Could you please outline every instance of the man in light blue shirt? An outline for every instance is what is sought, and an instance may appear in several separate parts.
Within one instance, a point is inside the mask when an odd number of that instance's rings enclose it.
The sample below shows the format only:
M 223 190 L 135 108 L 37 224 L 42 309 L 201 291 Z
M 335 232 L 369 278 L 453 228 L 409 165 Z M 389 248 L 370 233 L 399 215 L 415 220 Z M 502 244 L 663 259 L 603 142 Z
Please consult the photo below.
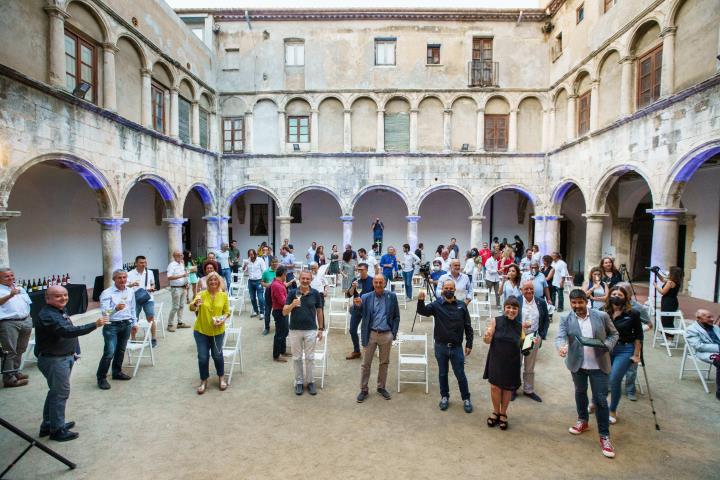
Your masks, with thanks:
M 230 254 L 229 245 L 226 243 L 222 243 L 220 251 L 215 252 L 216 259 L 219 264 L 220 268 L 220 274 L 225 280 L 226 284 L 228 288 L 231 283 L 231 277 Z
M 30 316 L 30 309 L 31 301 L 24 289 L 15 285 L 15 277 L 13 271 L 8 268 L 1 268 L 0 273 L 0 343 L 3 352 L 6 352 L 5 370 L 14 372 L 3 374 L 3 384 L 5 388 L 22 386 L 28 384 L 28 375 L 22 374 L 19 370 L 23 355 L 27 348 L 32 330 L 32 320 Z
M 122 371 L 122 364 L 127 343 L 132 330 L 136 329 L 135 325 L 137 321 L 135 298 L 133 289 L 127 287 L 127 273 L 123 270 L 118 269 L 113 272 L 113 285 L 103 291 L 100 297 L 101 311 L 103 315 L 109 319 L 109 323 L 103 327 L 104 349 L 96 374 L 99 389 L 107 390 L 111 388 L 106 378 L 107 373 L 112 363 L 112 379 L 117 380 L 128 380 L 132 378 Z
M 545 299 L 548 305 L 550 305 L 551 301 L 548 284 L 544 275 L 539 270 L 539 263 L 535 260 L 531 260 L 529 264 L 529 271 L 522 274 L 522 280 L 532 280 L 534 287 L 534 296 L 537 298 Z
M 288 245 L 281 248 L 281 264 L 286 267 L 286 281 L 289 282 L 294 279 L 295 258 Z

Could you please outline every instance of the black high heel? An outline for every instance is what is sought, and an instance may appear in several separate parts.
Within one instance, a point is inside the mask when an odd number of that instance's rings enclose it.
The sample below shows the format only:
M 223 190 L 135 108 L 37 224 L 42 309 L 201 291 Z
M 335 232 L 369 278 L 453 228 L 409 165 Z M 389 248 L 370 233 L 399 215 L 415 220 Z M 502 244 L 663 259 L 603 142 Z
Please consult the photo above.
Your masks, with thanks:
M 499 417 L 500 417 L 498 420 L 498 425 L 501 430 L 507 430 L 508 426 L 507 416 L 503 414 L 500 414 Z M 505 420 L 500 419 L 505 416 Z
M 488 427 L 494 427 L 498 424 L 499 420 L 499 414 L 493 411 L 492 416 L 488 417 L 486 421 Z

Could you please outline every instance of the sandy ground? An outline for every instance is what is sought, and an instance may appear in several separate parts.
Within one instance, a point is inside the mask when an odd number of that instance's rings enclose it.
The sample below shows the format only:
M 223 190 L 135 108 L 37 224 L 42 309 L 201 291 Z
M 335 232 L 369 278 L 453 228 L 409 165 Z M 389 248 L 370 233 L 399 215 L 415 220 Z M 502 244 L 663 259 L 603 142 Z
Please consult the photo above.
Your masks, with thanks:
M 624 398 L 619 407 L 619 423 L 610 429 L 618 457 L 612 460 L 602 457 L 593 418 L 590 431 L 576 438 L 566 431 L 576 419 L 571 376 L 549 342 L 541 349 L 536 369 L 536 390 L 544 400 L 541 405 L 521 396 L 509 407 L 510 430 L 489 429 L 484 422 L 491 410 L 488 383 L 481 379 L 488 347 L 479 340 L 466 365 L 475 412 L 469 415 L 463 411 L 456 383 L 451 373 L 451 406 L 445 413 L 438 410 L 437 366 L 431 352 L 429 395 L 421 385 L 404 385 L 401 394 L 396 391 L 396 349 L 391 358 L 388 387 L 394 397 L 388 402 L 372 391 L 365 404 L 356 404 L 360 371 L 360 360 L 346 361 L 344 357 L 351 347 L 350 337 L 335 329 L 329 337 L 330 361 L 325 387 L 316 397 L 293 395 L 291 365 L 271 362 L 272 335 L 261 337 L 262 323 L 245 311 L 239 319 L 244 328 L 245 373 L 236 375 L 228 391 L 218 392 L 216 377 L 203 397 L 195 394 L 198 378 L 195 347 L 190 329 L 167 334 L 157 350 L 157 366 L 141 366 L 137 377 L 128 382 L 113 381 L 111 391 L 98 390 L 94 374 L 102 347 L 102 337 L 99 331 L 82 338 L 83 357 L 74 368 L 66 419 L 76 421 L 80 438 L 64 444 L 43 440 L 79 465 L 73 472 L 35 448 L 11 472 L 8 478 L 109 479 L 282 478 L 402 478 L 431 479 L 456 477 L 477 478 L 495 474 L 554 478 L 718 478 L 718 433 L 720 429 L 720 404 L 713 395 L 705 394 L 697 378 L 678 380 L 679 354 L 669 358 L 664 350 L 647 348 L 648 371 L 661 431 L 655 430 L 647 394 L 634 403 Z M 37 435 L 47 386 L 33 363 L 25 370 L 31 377 L 28 387 L 0 390 L 0 415 L 32 435 Z M 4 468 L 26 445 L 24 441 L 0 429 L 0 467 Z M 402 312 L 401 331 L 409 332 L 414 315 L 413 301 Z M 74 319 L 77 324 L 96 318 L 96 311 Z M 431 332 L 430 320 L 417 325 L 416 332 Z M 156 299 L 169 305 L 169 295 L 162 291 Z M 557 314 L 548 335 L 553 337 L 559 321 Z M 373 386 L 378 362 L 374 363 L 371 381 Z

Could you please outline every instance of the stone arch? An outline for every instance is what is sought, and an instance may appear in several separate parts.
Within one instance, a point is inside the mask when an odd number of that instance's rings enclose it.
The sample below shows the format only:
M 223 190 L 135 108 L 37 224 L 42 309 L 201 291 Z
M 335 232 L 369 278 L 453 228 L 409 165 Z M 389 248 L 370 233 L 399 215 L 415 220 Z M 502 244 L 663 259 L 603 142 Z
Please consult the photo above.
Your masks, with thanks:
M 397 93 L 393 94 L 386 95 L 381 101 L 380 99 L 379 109 L 385 110 L 388 104 L 394 100 L 402 100 L 406 102 L 408 106 L 408 109 L 410 109 L 413 103 L 411 98 L 404 94 Z
M 249 110 L 253 111 L 259 102 L 268 101 L 274 104 L 279 109 L 280 104 L 278 100 L 275 96 L 267 95 L 260 95 L 255 97 L 252 102 L 247 102 L 250 105 Z
M 608 195 L 618 179 L 624 174 L 628 172 L 635 172 L 643 178 L 649 190 L 653 203 L 655 203 L 657 196 L 650 180 L 650 176 L 639 165 L 628 163 L 617 165 L 604 172 L 595 183 L 598 187 L 592 194 L 587 205 L 592 208 L 592 212 L 602 213 L 606 211 L 606 202 Z
M 153 64 L 151 68 L 154 74 L 155 70 L 156 71 L 155 67 L 159 67 L 163 73 L 164 72 L 167 77 L 168 85 L 164 86 L 168 88 L 173 88 L 176 83 L 176 78 L 175 73 L 171 66 L 163 60 L 158 58 Z M 155 78 L 156 81 L 161 79 Z
M 280 215 L 282 216 L 289 215 L 289 210 L 285 210 L 286 202 L 281 202 L 277 194 L 267 187 L 256 184 L 245 184 L 232 190 L 223 200 L 220 210 L 220 212 L 227 212 L 236 198 L 246 192 L 254 190 L 259 191 L 269 196 L 275 203 Z
M 612 45 L 605 50 L 601 55 L 596 63 L 596 67 L 594 70 L 594 75 L 590 77 L 602 82 L 601 71 L 605 63 L 610 56 L 614 53 L 621 57 L 621 52 L 619 46 Z
M 197 101 L 199 98 L 199 89 L 195 85 L 193 81 L 186 75 L 181 75 L 183 76 L 178 77 L 176 87 L 180 92 L 180 96 L 188 96 L 183 94 L 183 85 L 185 85 L 189 91 L 191 97 L 186 99 L 192 102 L 193 101 Z
M 486 112 L 487 115 L 487 113 L 488 105 L 494 100 L 498 99 L 503 101 L 506 103 L 508 111 L 511 109 L 512 104 L 509 98 L 506 96 L 502 94 L 493 94 L 486 98 L 483 108 Z
M 465 94 L 459 94 L 454 96 L 450 103 L 452 112 L 450 121 L 451 125 L 451 150 L 456 151 L 462 151 L 463 145 L 467 144 L 467 151 L 475 151 L 477 147 L 477 134 L 478 104 L 476 100 L 473 96 Z
M 644 34 L 656 27 L 660 31 L 662 23 L 659 19 L 653 16 L 645 17 L 641 22 L 638 22 L 633 30 L 627 34 L 627 39 L 626 48 L 623 56 L 628 56 L 636 55 L 644 52 L 637 52 L 637 44 Z
M 524 132 L 517 139 L 517 151 L 522 152 L 538 152 L 542 151 L 543 114 L 544 106 L 540 96 L 529 94 L 523 96 L 515 108 L 517 111 L 517 127 L 519 132 Z
M 216 203 L 216 199 L 211 190 L 205 183 L 197 182 L 188 187 L 181 195 L 182 202 L 179 202 L 178 206 L 184 206 L 187 201 L 189 195 L 194 191 L 198 194 L 205 208 L 206 214 L 207 215 L 211 214 Z
M 442 104 L 444 109 L 450 108 L 449 104 L 450 105 L 442 95 L 435 93 L 424 93 L 415 99 L 415 101 L 410 104 L 411 109 L 417 109 L 422 102 L 429 98 L 434 98 L 438 100 Z
M 720 154 L 720 139 L 704 143 L 694 148 L 680 158 L 671 168 L 663 187 L 661 201 L 663 205 L 675 207 L 680 207 L 680 201 L 686 185 L 690 180 L 696 171 L 710 158 L 716 155 Z
M 139 124 L 143 123 L 141 115 L 142 107 L 142 72 L 148 70 L 147 57 L 140 43 L 131 35 L 124 33 L 116 40 L 117 51 L 114 56 L 116 78 L 115 83 L 115 98 L 120 100 L 115 107 L 118 114 Z
M 539 102 L 543 109 L 547 109 L 548 105 L 547 104 L 548 100 L 546 96 L 536 93 L 526 93 L 521 95 L 517 98 L 515 104 L 511 106 L 514 109 L 519 109 L 521 103 L 528 99 L 534 99 Z
M 308 106 L 308 110 L 314 109 L 315 106 L 311 98 L 303 95 L 292 95 L 284 98 L 278 105 L 278 109 L 285 111 L 288 105 L 294 102 L 298 101 L 305 102 Z
M 134 47 L 136 52 L 140 58 L 141 62 L 143 68 L 147 69 L 151 68 L 146 50 L 142 43 L 135 37 L 128 32 L 122 31 L 118 36 L 116 40 L 116 45 L 119 40 L 123 39 L 127 41 Z
M 350 105 L 347 101 L 347 99 L 339 95 L 330 93 L 322 94 L 315 99 L 318 109 L 322 103 L 326 100 L 330 99 L 334 99 L 338 101 L 342 104 L 344 109 L 350 109 Z
M 583 68 L 578 71 L 573 80 L 572 85 L 572 92 L 577 95 L 581 93 L 580 89 L 585 85 L 585 79 L 589 79 L 588 86 L 594 79 L 589 69 Z
M 429 94 L 423 96 L 417 105 L 417 151 L 432 151 L 437 152 L 443 150 L 444 135 L 443 134 L 444 114 L 445 106 L 441 98 L 435 95 Z
M 211 93 L 205 89 L 201 89 L 199 99 L 202 103 L 203 99 L 204 99 L 208 108 L 213 112 L 217 111 L 217 106 L 215 96 Z
M 371 184 L 373 185 L 368 185 L 359 190 L 355 195 L 348 206 L 348 213 L 351 215 L 356 205 L 362 196 L 367 193 L 376 190 L 387 190 L 397 194 L 403 202 L 408 212 L 410 212 L 410 207 L 411 203 L 405 193 L 398 188 L 387 184 Z
M 448 184 L 439 184 L 437 185 L 432 185 L 421 192 L 417 197 L 413 205 L 413 209 L 410 214 L 415 215 L 419 211 L 423 201 L 433 193 L 440 190 L 450 190 L 459 193 L 467 202 L 470 209 L 473 213 L 477 211 L 477 206 L 471 193 L 465 188 L 458 185 Z
M 328 186 L 319 184 L 311 184 L 299 188 L 291 193 L 285 206 L 287 212 L 290 212 L 292 205 L 299 196 L 309 191 L 321 191 L 326 193 L 335 199 L 342 213 L 347 213 L 347 207 L 345 203 L 335 190 Z
M 449 99 L 448 104 L 450 106 L 451 110 L 455 104 L 458 100 L 465 99 L 471 100 L 477 109 L 478 103 L 477 99 L 473 96 L 465 93 L 460 93 L 455 95 Z
M 677 16 L 680 9 L 687 0 L 674 0 L 667 11 L 665 19 L 665 28 L 677 27 Z
M 570 90 L 564 86 L 562 86 L 555 91 L 552 102 L 552 107 L 555 111 L 554 118 L 554 128 L 553 137 L 555 146 L 561 145 L 567 141 L 567 121 L 568 109 L 567 100 Z
M 479 205 L 479 211 L 482 212 L 492 196 L 501 191 L 508 190 L 518 192 L 525 195 L 532 203 L 537 212 L 542 204 L 537 195 L 530 190 L 527 186 L 517 183 L 508 183 L 499 185 L 490 190 L 482 199 Z
M 82 8 L 86 9 L 95 20 L 97 22 L 103 36 L 102 41 L 110 43 L 112 39 L 111 34 L 112 30 L 105 16 L 97 8 L 94 4 L 86 0 L 70 0 L 66 5 L 65 10 L 68 11 L 71 5 L 75 3 L 79 4 Z
M 559 214 L 564 199 L 569 190 L 576 186 L 579 191 L 585 204 L 587 205 L 587 199 L 589 198 L 580 181 L 571 177 L 565 177 L 554 187 L 550 195 L 548 209 L 550 210 L 550 214 Z
M 178 195 L 168 181 L 156 174 L 145 172 L 138 175 L 125 185 L 121 197 L 123 208 L 125 204 L 128 196 L 133 187 L 140 183 L 146 183 L 150 185 L 155 189 L 162 199 L 165 205 L 166 214 L 169 216 L 176 216 L 178 209 Z
M 358 95 L 351 98 L 350 107 L 352 112 L 351 117 L 351 147 L 353 152 L 372 152 L 376 151 L 377 145 L 377 116 L 378 104 L 375 98 L 370 95 Z
M 119 214 L 118 205 L 118 199 L 105 175 L 90 162 L 74 155 L 60 152 L 45 154 L 35 157 L 16 168 L 7 172 L 0 184 L 0 204 L 6 209 L 8 200 L 13 187 L 22 174 L 34 166 L 44 163 L 72 170 L 79 175 L 96 194 L 100 216 L 112 216 Z

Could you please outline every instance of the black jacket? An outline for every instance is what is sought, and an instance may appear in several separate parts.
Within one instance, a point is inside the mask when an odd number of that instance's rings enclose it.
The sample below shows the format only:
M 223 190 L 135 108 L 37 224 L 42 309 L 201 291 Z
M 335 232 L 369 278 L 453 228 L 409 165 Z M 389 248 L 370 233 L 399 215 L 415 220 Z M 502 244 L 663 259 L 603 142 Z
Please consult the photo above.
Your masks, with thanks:
M 543 340 L 545 340 L 549 326 L 550 318 L 546 301 L 544 299 L 535 297 L 534 300 L 538 309 L 539 315 L 538 333 Z M 522 317 L 522 313 L 523 303 L 525 300 L 524 296 L 520 296 L 518 300 L 520 303 L 519 316 Z
M 425 306 L 424 300 L 418 300 L 417 305 L 417 313 L 424 316 L 434 316 L 435 320 L 434 335 L 434 340 L 440 344 L 452 344 L 456 346 L 462 346 L 463 334 L 463 330 L 465 332 L 466 342 L 466 348 L 472 349 L 473 339 L 473 330 L 469 313 L 465 303 L 457 299 L 452 303 L 439 299 Z
M 88 334 L 97 328 L 94 322 L 83 325 L 76 326 L 72 324 L 68 316 L 61 310 L 49 305 L 45 305 L 39 313 L 36 319 L 32 319 L 35 330 L 35 355 L 60 356 L 79 354 L 80 352 L 79 342 L 77 337 Z

